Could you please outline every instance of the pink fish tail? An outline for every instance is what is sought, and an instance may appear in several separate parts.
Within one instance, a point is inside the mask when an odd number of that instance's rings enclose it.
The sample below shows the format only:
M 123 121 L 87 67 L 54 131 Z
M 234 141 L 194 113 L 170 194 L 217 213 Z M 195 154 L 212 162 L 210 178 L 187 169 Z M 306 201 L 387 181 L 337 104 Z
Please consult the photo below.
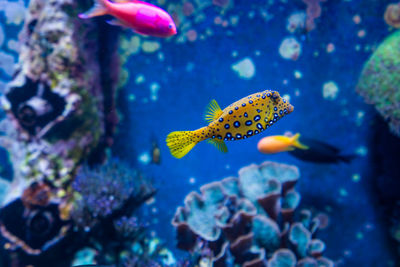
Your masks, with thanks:
M 94 6 L 91 9 L 84 13 L 79 14 L 78 17 L 82 19 L 86 19 L 98 16 L 100 16 L 108 14 L 108 8 L 107 4 L 110 2 L 107 0 L 95 0 Z

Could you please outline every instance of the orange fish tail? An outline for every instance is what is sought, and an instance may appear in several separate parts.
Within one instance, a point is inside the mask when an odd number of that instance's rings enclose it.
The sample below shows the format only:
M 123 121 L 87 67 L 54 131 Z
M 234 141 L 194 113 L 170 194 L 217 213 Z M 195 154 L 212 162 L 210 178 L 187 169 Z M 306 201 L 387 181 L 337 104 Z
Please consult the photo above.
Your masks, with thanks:
M 100 16 L 108 14 L 108 10 L 107 5 L 109 3 L 108 0 L 95 0 L 95 4 L 94 5 L 91 9 L 84 13 L 78 14 L 79 18 L 84 19 L 92 18 L 93 17 Z
M 303 144 L 299 141 L 300 135 L 298 132 L 297 134 L 292 137 L 293 142 L 292 145 L 296 148 L 305 150 L 309 149 L 309 147 Z

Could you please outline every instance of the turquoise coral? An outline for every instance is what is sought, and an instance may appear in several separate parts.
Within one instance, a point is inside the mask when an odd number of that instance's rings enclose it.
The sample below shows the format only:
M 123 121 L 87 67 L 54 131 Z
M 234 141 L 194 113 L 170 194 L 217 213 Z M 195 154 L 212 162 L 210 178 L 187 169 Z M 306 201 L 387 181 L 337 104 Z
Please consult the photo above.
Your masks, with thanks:
M 260 165 L 252 165 L 242 168 L 239 172 L 239 177 L 228 177 L 219 182 L 214 182 L 200 187 L 201 194 L 192 191 L 185 199 L 185 206 L 178 208 L 172 222 L 177 231 L 177 247 L 189 251 L 194 255 L 199 255 L 197 261 L 202 262 L 208 261 L 215 266 L 230 266 L 228 262 L 233 261 L 235 265 L 246 266 L 333 266 L 333 262 L 321 256 L 326 244 L 314 237 L 319 224 L 318 219 L 312 217 L 311 212 L 304 210 L 299 212 L 300 222 L 293 222 L 295 209 L 299 206 L 300 198 L 294 187 L 300 175 L 297 167 L 273 162 L 265 162 Z
M 385 39 L 379 46 L 366 63 L 363 70 L 356 89 L 359 94 L 364 98 L 367 103 L 373 104 L 382 117 L 389 123 L 391 131 L 400 137 L 400 92 L 399 88 L 400 82 L 399 69 L 400 71 L 400 31 L 397 31 Z

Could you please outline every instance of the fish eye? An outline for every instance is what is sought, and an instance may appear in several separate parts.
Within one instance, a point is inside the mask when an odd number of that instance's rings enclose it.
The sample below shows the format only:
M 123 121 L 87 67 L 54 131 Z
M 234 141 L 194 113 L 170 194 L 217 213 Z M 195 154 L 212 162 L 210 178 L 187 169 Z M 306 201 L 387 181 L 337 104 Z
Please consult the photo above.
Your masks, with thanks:
M 169 24 L 168 28 L 171 29 L 173 28 L 172 24 Z

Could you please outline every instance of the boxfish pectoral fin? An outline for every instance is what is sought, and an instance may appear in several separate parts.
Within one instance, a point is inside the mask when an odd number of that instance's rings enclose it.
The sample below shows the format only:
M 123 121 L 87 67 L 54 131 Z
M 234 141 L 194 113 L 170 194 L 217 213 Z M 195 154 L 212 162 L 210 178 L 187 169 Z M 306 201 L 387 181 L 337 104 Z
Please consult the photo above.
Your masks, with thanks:
M 227 153 L 228 151 L 227 147 L 224 141 L 223 140 L 215 139 L 208 139 L 207 142 L 214 145 L 218 150 L 224 153 Z
M 223 112 L 218 104 L 214 98 L 207 106 L 206 109 L 205 114 L 205 118 L 206 122 L 210 123 L 220 117 Z

